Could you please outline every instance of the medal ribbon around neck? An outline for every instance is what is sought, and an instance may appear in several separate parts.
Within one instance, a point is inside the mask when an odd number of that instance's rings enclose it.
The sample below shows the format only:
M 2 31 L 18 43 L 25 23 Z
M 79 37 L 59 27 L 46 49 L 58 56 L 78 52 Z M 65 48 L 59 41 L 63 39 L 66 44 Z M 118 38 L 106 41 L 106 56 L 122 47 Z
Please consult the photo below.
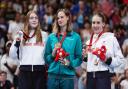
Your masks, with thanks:
M 64 40 L 66 37 L 66 33 L 65 31 L 64 36 L 63 34 L 61 41 L 60 38 L 60 33 L 58 33 L 57 37 L 58 35 L 58 41 L 62 47 L 62 44 Z
M 31 38 L 35 36 L 36 30 L 32 35 L 32 36 L 27 35 L 24 31 L 23 34 L 24 34 L 23 37 L 25 40 L 26 40 Z
M 60 39 L 60 33 L 57 34 L 58 38 L 58 43 L 55 45 L 57 48 L 56 52 L 55 61 L 56 62 L 61 59 L 63 59 L 67 57 L 68 56 L 70 55 L 62 48 L 62 44 L 64 40 L 66 37 L 66 33 L 63 34 L 62 39 Z M 58 47 L 56 46 L 60 46 Z
M 88 46 L 89 46 L 89 50 L 91 48 L 92 44 L 93 41 L 93 44 L 96 43 L 104 32 L 102 31 L 98 36 L 96 40 L 95 41 L 94 43 L 93 40 L 94 33 L 91 35 L 90 42 Z

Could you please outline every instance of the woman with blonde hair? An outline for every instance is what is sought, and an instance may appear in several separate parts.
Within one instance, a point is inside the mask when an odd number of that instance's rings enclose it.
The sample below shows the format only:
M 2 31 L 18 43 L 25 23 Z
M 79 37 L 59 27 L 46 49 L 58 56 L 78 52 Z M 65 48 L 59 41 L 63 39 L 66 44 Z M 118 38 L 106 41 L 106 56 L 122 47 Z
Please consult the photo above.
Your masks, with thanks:
M 18 32 L 16 38 L 13 43 L 10 49 L 10 56 L 13 58 L 17 58 L 18 56 L 20 63 L 20 68 L 19 66 L 20 71 L 19 78 L 19 82 L 18 89 L 46 89 L 46 78 L 45 62 L 43 58 L 44 50 L 45 45 L 47 37 L 47 34 L 45 32 L 41 31 L 40 27 L 39 18 L 36 13 L 37 12 L 31 11 L 30 10 L 26 16 L 26 18 L 24 28 L 23 30 Z

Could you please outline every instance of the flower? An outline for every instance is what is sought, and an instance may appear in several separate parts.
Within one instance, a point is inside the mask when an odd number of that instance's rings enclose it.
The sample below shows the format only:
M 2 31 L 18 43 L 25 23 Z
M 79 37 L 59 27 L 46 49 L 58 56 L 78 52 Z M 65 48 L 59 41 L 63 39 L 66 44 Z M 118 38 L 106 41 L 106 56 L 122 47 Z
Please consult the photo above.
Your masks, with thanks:
M 70 55 L 66 52 L 65 51 L 64 49 L 60 48 L 59 49 L 58 47 L 57 52 L 55 59 L 56 63 L 60 58 L 64 58 L 63 59 L 68 56 Z
M 106 48 L 103 44 L 103 46 L 100 47 L 102 48 L 98 48 L 91 53 L 97 56 L 102 60 L 100 61 L 106 61 Z

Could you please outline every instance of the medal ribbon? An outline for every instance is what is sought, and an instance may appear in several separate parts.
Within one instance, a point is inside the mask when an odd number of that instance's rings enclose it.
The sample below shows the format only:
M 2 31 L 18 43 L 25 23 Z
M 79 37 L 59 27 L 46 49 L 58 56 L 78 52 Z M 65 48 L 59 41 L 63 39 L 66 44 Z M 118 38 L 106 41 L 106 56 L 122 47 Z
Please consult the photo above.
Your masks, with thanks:
M 33 36 L 28 36 L 24 31 L 23 33 L 24 35 L 23 36 L 26 41 L 28 38 L 31 38 L 35 36 L 36 31 L 31 35 Z
M 94 32 L 91 36 L 89 46 L 88 44 L 90 50 L 90 48 L 91 48 L 93 40 Z M 94 43 L 93 44 L 97 42 L 102 34 L 103 34 L 103 30 L 98 36 Z
M 61 41 L 60 38 L 60 33 L 58 33 L 58 40 L 62 47 L 62 44 L 64 40 L 66 37 L 66 33 L 65 31 L 64 36 L 63 34 Z

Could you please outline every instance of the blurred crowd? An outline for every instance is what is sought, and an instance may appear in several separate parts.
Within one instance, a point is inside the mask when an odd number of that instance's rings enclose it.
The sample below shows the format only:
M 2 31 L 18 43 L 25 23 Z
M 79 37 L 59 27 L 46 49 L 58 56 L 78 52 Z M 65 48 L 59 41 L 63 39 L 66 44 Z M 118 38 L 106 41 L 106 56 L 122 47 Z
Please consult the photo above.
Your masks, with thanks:
M 2 0 L 0 4 L 0 70 L 2 70 L 0 73 L 0 82 L 2 81 L 2 77 L 6 77 L 11 83 L 17 83 L 13 81 L 13 78 L 17 71 L 16 72 L 18 65 L 18 61 L 14 61 L 13 59 L 9 58 L 8 52 L 14 38 L 18 31 L 23 29 L 24 25 L 24 20 L 25 16 L 29 10 L 33 10 L 37 12 L 39 16 L 42 30 L 46 31 L 48 34 L 52 32 L 52 26 L 54 22 L 56 11 L 60 8 L 64 8 L 69 9 L 72 15 L 72 29 L 80 34 L 83 44 L 83 48 L 85 44 L 85 43 L 90 37 L 92 31 L 91 30 L 91 19 L 92 15 L 98 12 L 101 12 L 105 14 L 106 21 L 105 30 L 106 31 L 113 32 L 117 38 L 125 58 L 127 63 L 125 70 L 125 71 L 121 70 L 117 70 L 115 74 L 112 74 L 112 89 L 126 89 L 128 86 L 128 0 Z M 77 70 L 77 78 L 82 80 L 76 82 L 78 86 L 76 86 L 76 89 L 79 87 L 79 89 L 85 89 L 82 87 L 86 86 L 86 70 L 85 66 L 80 65 L 84 68 L 83 69 L 79 68 Z M 14 88 L 11 85 L 12 89 Z M 2 75 L 5 74 L 5 76 Z

